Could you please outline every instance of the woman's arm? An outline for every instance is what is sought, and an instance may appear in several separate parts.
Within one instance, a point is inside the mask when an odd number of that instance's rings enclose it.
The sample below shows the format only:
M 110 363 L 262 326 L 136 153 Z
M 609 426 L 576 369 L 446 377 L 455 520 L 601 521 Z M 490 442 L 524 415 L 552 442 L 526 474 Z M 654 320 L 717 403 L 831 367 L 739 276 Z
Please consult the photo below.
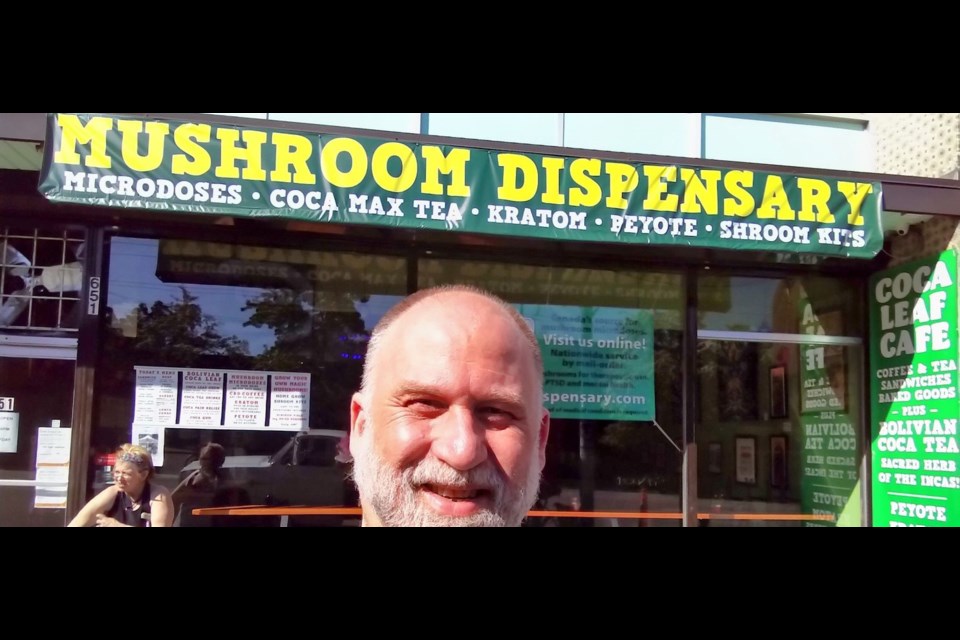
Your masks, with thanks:
M 173 506 L 171 493 L 167 488 L 161 485 L 151 485 L 153 495 L 151 497 L 151 514 L 150 527 L 172 527 L 175 516 L 175 512 Z
M 110 508 L 114 501 L 118 490 L 114 484 L 104 489 L 87 503 L 68 524 L 67 527 L 81 527 L 92 526 L 96 523 L 98 515 L 103 514 Z

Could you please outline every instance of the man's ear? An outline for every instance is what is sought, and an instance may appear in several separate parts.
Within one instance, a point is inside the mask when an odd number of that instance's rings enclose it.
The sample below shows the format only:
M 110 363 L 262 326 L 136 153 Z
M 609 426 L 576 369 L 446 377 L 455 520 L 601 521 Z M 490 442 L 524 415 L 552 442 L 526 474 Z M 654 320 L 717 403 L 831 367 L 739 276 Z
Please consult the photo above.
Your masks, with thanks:
M 352 397 L 350 408 L 350 431 L 349 446 L 351 456 L 356 457 L 357 453 L 354 449 L 356 443 L 358 439 L 362 434 L 367 425 L 367 411 L 364 405 L 366 401 L 365 396 L 359 392 L 355 392 Z
M 550 415 L 548 410 L 544 409 L 539 428 L 538 439 L 540 466 L 541 472 L 545 466 L 546 460 L 546 449 L 550 427 Z

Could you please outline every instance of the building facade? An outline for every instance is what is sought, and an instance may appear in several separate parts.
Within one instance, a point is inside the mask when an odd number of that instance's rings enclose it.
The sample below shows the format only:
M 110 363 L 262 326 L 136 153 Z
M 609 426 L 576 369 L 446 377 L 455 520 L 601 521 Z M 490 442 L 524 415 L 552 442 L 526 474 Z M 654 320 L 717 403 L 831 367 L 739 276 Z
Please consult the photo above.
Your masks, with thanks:
M 179 526 L 351 526 L 360 521 L 354 512 L 283 510 L 290 506 L 356 507 L 343 449 L 350 394 L 358 387 L 368 334 L 382 314 L 406 293 L 441 283 L 470 283 L 489 289 L 516 305 L 537 330 L 546 365 L 545 399 L 553 417 L 540 501 L 527 526 L 877 526 L 959 524 L 956 259 L 960 210 L 960 114 L 261 114 L 0 114 L 0 285 L 0 526 L 61 526 L 110 479 L 111 454 L 121 442 L 137 441 L 153 449 L 160 482 L 174 488 L 209 441 L 225 446 L 230 494 L 180 507 Z M 223 514 L 224 507 L 269 504 L 278 509 L 249 516 Z

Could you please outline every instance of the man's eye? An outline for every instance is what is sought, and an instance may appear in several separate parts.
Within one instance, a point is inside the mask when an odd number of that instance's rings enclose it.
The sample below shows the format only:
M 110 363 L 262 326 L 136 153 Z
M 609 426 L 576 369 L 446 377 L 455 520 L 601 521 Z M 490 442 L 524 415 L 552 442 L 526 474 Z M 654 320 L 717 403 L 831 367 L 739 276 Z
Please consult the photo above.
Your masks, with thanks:
M 488 419 L 499 420 L 513 420 L 517 418 L 516 414 L 502 407 L 490 406 L 486 406 L 478 408 L 478 413 Z
M 407 401 L 405 404 L 406 407 L 416 410 L 435 410 L 441 408 L 441 403 L 436 400 L 428 398 L 415 398 Z

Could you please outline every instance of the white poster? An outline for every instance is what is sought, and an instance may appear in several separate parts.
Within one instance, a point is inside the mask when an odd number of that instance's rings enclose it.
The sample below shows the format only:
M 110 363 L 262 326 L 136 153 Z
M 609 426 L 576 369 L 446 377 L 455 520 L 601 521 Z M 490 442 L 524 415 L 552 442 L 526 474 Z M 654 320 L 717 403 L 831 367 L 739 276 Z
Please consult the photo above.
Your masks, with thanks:
M 304 373 L 136 366 L 136 381 L 134 419 L 132 426 L 134 443 L 138 434 L 160 441 L 155 460 L 163 459 L 163 429 L 209 429 L 302 431 L 309 428 L 309 407 L 311 374 Z
M 69 470 L 69 466 L 45 466 L 37 468 L 36 481 L 45 483 L 35 488 L 35 495 L 34 508 L 66 508 L 66 502 Z
M 164 460 L 164 438 L 165 430 L 163 426 L 159 425 L 133 424 L 131 443 L 136 444 L 145 448 L 150 452 L 154 466 L 159 467 L 163 466 Z
M 179 424 L 195 427 L 215 427 L 221 425 L 224 373 L 216 370 L 188 370 L 183 371 L 183 381 Z
M 38 434 L 36 464 L 36 481 L 45 483 L 35 488 L 34 508 L 65 508 L 69 470 L 69 461 L 71 442 L 71 429 L 58 427 L 39 427 Z
M 136 386 L 134 423 L 172 424 L 175 420 L 177 404 L 178 382 L 178 370 L 154 367 L 136 367 Z
M 302 373 L 276 373 L 271 376 L 271 404 L 270 427 L 277 428 L 287 428 L 308 429 L 310 374 Z
M 11 412 L 0 412 L 0 453 L 16 453 L 18 444 L 18 435 L 19 413 Z
M 55 465 L 69 465 L 69 461 L 71 442 L 71 429 L 58 427 L 39 427 L 38 432 L 38 438 L 36 463 L 37 467 Z
M 267 405 L 267 374 L 260 372 L 227 372 L 225 426 L 261 426 L 265 424 Z

